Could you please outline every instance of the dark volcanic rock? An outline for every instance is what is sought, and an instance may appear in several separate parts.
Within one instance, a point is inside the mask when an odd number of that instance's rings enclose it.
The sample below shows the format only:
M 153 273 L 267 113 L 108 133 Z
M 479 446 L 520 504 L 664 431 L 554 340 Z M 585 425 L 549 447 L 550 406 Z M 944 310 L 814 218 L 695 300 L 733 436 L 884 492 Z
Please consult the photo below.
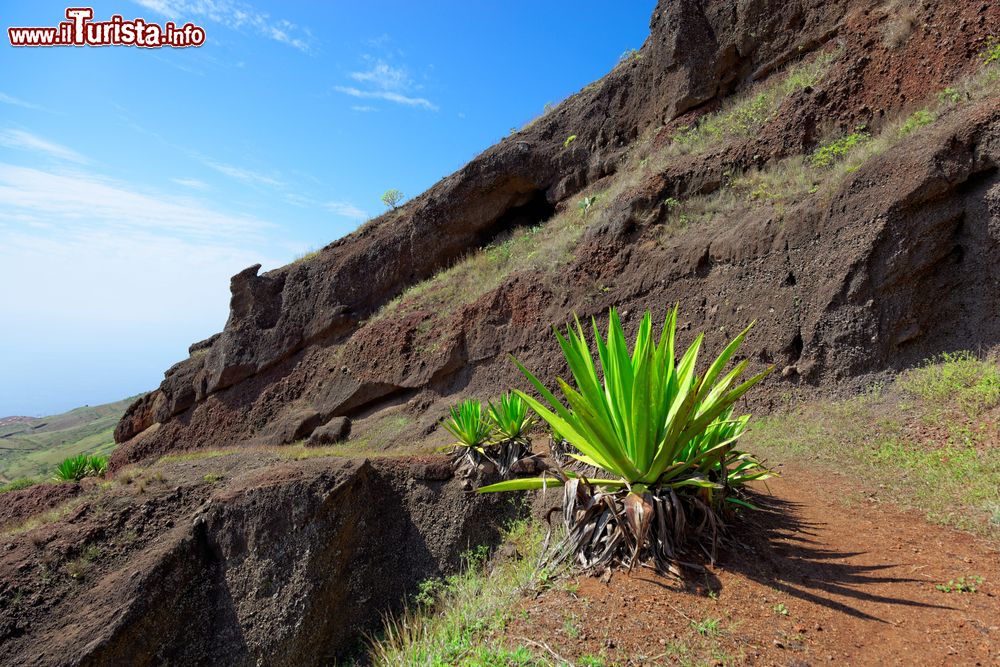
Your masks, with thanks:
M 332 444 L 344 440 L 350 435 L 351 423 L 350 419 L 346 417 L 335 417 L 322 426 L 314 430 L 306 445 L 317 446 Z
M 454 571 L 468 546 L 496 542 L 498 525 L 515 516 L 515 505 L 500 495 L 469 495 L 457 481 L 414 480 L 405 462 L 313 459 L 260 469 L 256 474 L 240 477 L 196 505 L 179 499 L 201 491 L 205 486 L 162 490 L 138 506 L 125 506 L 91 521 L 85 507 L 73 523 L 30 538 L 23 536 L 1 553 L 0 594 L 18 587 L 31 595 L 35 581 L 18 572 L 18 562 L 31 569 L 39 548 L 64 550 L 70 559 L 85 543 L 99 549 L 100 558 L 85 575 L 85 587 L 59 576 L 51 586 L 71 585 L 75 592 L 66 598 L 46 590 L 46 612 L 33 607 L 28 614 L 9 609 L 0 610 L 0 645 L 4 650 L 4 665 L 182 665 L 201 664 L 298 666 L 327 665 L 356 648 L 359 634 L 379 629 L 383 613 L 398 609 L 422 579 Z M 115 550 L 123 536 L 104 533 L 103 523 L 117 524 L 136 517 L 153 539 L 119 557 Z
M 287 414 L 267 429 L 259 439 L 260 444 L 273 444 L 277 445 L 288 444 L 307 438 L 324 422 L 324 414 L 314 409 L 299 409 Z

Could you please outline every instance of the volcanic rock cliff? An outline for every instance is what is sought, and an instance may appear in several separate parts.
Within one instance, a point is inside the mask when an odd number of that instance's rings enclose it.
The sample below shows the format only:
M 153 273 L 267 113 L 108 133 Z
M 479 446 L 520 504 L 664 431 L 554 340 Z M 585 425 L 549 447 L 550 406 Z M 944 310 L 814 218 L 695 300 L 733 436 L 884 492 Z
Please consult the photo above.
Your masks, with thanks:
M 160 388 L 134 403 L 116 430 L 115 467 L 164 451 L 251 442 L 276 444 L 302 439 L 335 416 L 361 419 L 361 429 L 387 407 L 419 422 L 409 440 L 431 431 L 444 406 L 461 394 L 491 394 L 518 380 L 505 353 L 514 353 L 531 367 L 554 372 L 560 363 L 548 329 L 572 316 L 597 314 L 613 303 L 630 313 L 679 302 L 691 331 L 731 332 L 757 320 L 746 349 L 759 364 L 776 363 L 782 371 L 771 381 L 772 396 L 795 386 L 831 386 L 847 378 L 912 364 L 942 350 L 995 345 L 998 339 L 997 205 L 998 111 L 996 94 L 953 106 L 932 124 L 870 158 L 839 181 L 775 207 L 766 195 L 663 238 L 671 204 L 725 191 L 735 174 L 753 172 L 814 151 L 825 137 L 863 126 L 875 134 L 973 72 L 1000 11 L 996 2 L 897 4 L 817 0 L 722 2 L 662 1 L 653 14 L 648 42 L 605 76 L 407 204 L 324 248 L 316 257 L 262 274 L 253 266 L 233 277 L 230 318 L 221 334 L 191 346 L 191 357 L 168 370 Z M 607 189 L 565 265 L 514 272 L 476 298 L 441 309 L 384 309 L 389 301 L 480 248 L 574 210 L 579 195 Z M 830 59 L 828 70 L 814 83 L 790 92 L 754 132 L 700 150 L 658 159 L 677 134 L 742 91 L 756 90 L 794 64 Z M 442 333 L 432 345 L 419 344 L 429 328 Z

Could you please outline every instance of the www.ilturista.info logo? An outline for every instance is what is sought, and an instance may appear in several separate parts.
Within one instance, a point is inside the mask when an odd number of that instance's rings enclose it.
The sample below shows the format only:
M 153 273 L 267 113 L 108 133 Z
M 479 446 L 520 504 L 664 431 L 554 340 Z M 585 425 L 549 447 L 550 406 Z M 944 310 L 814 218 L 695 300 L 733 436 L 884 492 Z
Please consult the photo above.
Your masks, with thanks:
M 88 7 L 66 8 L 65 15 L 68 20 L 61 22 L 55 27 L 9 27 L 8 32 L 11 45 L 17 47 L 84 46 L 134 46 L 146 48 L 172 47 L 177 48 L 201 46 L 205 42 L 206 34 L 204 29 L 189 22 L 180 27 L 171 21 L 162 26 L 155 23 L 147 23 L 142 17 L 127 21 L 120 15 L 114 15 L 107 21 L 93 22 L 94 10 Z

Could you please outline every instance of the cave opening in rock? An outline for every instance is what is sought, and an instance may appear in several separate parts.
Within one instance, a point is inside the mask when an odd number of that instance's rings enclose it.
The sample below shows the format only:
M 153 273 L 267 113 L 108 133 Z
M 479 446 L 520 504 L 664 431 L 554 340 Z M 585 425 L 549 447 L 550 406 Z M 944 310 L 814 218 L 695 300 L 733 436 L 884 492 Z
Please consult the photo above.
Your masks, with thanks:
M 524 203 L 510 207 L 487 229 L 480 241 L 480 245 L 484 246 L 499 239 L 503 239 L 514 231 L 521 228 L 527 228 L 546 222 L 555 212 L 555 205 L 549 202 L 543 190 L 538 189 L 523 196 Z

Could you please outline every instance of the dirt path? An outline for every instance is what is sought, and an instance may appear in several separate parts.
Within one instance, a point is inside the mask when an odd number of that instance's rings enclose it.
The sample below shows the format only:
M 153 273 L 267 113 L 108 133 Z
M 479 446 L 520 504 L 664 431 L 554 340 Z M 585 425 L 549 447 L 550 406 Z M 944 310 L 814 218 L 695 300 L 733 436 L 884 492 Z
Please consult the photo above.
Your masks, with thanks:
M 646 571 L 629 576 L 616 574 L 608 584 L 592 578 L 582 578 L 525 603 L 510 635 L 533 638 L 562 657 L 585 664 L 588 656 L 602 659 L 605 664 L 641 664 L 878 665 L 1000 665 L 1000 556 L 995 546 L 966 533 L 929 525 L 917 514 L 864 498 L 848 482 L 786 465 L 783 477 L 770 483 L 770 509 L 739 530 L 745 546 L 731 551 L 703 582 L 690 582 L 687 588 Z M 974 592 L 943 592 L 935 586 L 973 575 L 983 579 Z

